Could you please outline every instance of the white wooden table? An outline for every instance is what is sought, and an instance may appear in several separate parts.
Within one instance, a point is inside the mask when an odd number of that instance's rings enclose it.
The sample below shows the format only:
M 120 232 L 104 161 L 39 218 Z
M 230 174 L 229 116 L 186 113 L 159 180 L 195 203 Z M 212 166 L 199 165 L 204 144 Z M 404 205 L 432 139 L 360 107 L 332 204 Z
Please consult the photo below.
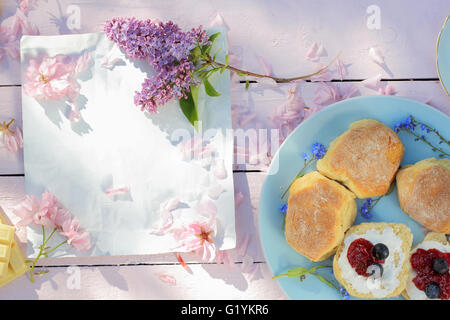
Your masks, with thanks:
M 450 115 L 450 102 L 440 85 L 435 65 L 437 36 L 446 17 L 450 12 L 450 0 L 413 1 L 405 0 L 348 0 L 344 1 L 322 0 L 229 0 L 225 1 L 203 0 L 192 1 L 174 0 L 107 1 L 79 0 L 37 0 L 35 7 L 28 15 L 30 21 L 37 25 L 41 35 L 94 32 L 101 31 L 104 20 L 116 16 L 132 16 L 174 21 L 184 28 L 190 28 L 198 25 L 209 26 L 219 12 L 229 30 L 228 36 L 230 52 L 239 58 L 241 67 L 250 71 L 265 72 L 257 57 L 263 56 L 270 64 L 274 75 L 287 77 L 312 72 L 316 65 L 305 58 L 308 50 L 314 42 L 322 43 L 326 49 L 325 63 L 342 51 L 341 59 L 347 65 L 348 73 L 343 80 L 332 79 L 338 87 L 353 84 L 359 89 L 357 95 L 372 95 L 378 93 L 361 85 L 362 80 L 381 73 L 384 81 L 394 86 L 398 95 L 428 103 Z M 34 284 L 25 276 L 0 289 L 0 299 L 272 299 L 287 299 L 271 275 L 260 245 L 258 230 L 258 201 L 267 166 L 263 165 L 235 166 L 234 176 L 236 193 L 241 192 L 245 197 L 236 210 L 237 243 L 241 244 L 248 234 L 250 239 L 245 259 L 241 252 L 232 252 L 234 268 L 215 263 L 203 263 L 191 254 L 182 255 L 191 268 L 190 273 L 180 266 L 174 254 L 135 256 L 52 259 L 41 259 L 39 270 L 50 270 L 47 274 L 39 276 Z M 244 83 L 233 77 L 232 108 L 246 108 L 255 114 L 255 119 L 245 124 L 245 128 L 257 126 L 273 128 L 269 111 L 286 102 L 289 84 L 280 84 L 274 89 L 252 82 L 247 92 Z M 22 151 L 17 157 L 0 148 L 0 205 L 11 215 L 10 207 L 21 201 L 25 193 L 23 158 Z M 19 62 L 4 58 L 0 63 L 0 121 L 15 118 L 21 125 L 21 94 Z M 320 82 L 305 82 L 301 87 L 303 99 L 309 108 L 317 107 L 312 101 Z M 17 6 L 14 0 L 1 1 L 2 10 L 0 22 L 14 13 Z M 384 68 L 373 62 L 368 53 L 371 47 L 380 48 L 386 63 Z M 369 29 L 367 22 L 373 14 L 370 5 L 379 7 L 380 29 Z M 241 269 L 250 256 L 259 269 L 254 275 Z M 176 285 L 170 285 L 158 279 L 160 274 L 171 274 L 176 280 Z M 72 20 L 79 12 L 80 28 Z M 240 122 L 235 120 L 234 127 L 238 129 Z

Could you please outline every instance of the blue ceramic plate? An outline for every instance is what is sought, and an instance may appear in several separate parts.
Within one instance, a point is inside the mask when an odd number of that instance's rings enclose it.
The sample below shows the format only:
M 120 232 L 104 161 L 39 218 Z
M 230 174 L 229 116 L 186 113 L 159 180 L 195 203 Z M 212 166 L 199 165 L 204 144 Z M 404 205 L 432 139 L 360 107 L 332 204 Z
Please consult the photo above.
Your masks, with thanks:
M 438 129 L 443 137 L 450 138 L 450 118 L 438 111 L 426 105 L 407 99 L 389 96 L 370 96 L 349 99 L 334 104 L 312 116 L 299 125 L 284 142 L 274 157 L 263 186 L 259 206 L 259 229 L 266 260 L 274 276 L 285 272 L 289 269 L 297 267 L 304 267 L 308 268 L 320 264 L 332 265 L 332 258 L 320 263 L 314 263 L 292 249 L 285 240 L 283 229 L 283 217 L 279 209 L 282 203 L 281 196 L 299 170 L 303 167 L 303 160 L 300 156 L 305 152 L 310 153 L 311 146 L 315 141 L 328 146 L 331 141 L 347 130 L 350 124 L 355 121 L 368 118 L 376 119 L 393 128 L 396 123 L 412 115 L 418 120 Z M 382 198 L 372 211 L 373 217 L 369 220 L 362 217 L 359 211 L 363 201 L 357 199 L 358 209 L 358 214 L 354 224 L 359 224 L 363 222 L 396 222 L 408 225 L 414 236 L 414 244 L 421 242 L 424 236 L 421 226 L 400 210 L 396 188 L 391 194 Z M 290 299 L 341 299 L 340 295 L 336 289 L 330 287 L 313 276 L 308 276 L 301 283 L 298 278 L 291 278 L 283 277 L 276 280 Z M 428 145 L 421 141 L 414 141 L 414 137 L 408 133 L 400 131 L 399 136 L 405 147 L 405 152 L 402 164 L 414 163 L 426 158 L 439 156 Z M 333 276 L 331 268 L 320 269 L 320 274 L 337 285 L 339 285 Z M 317 169 L 313 163 L 306 172 Z M 429 132 L 430 141 L 438 142 Z M 279 167 L 275 164 L 279 161 Z M 420 128 L 415 129 L 420 132 Z
M 438 37 L 437 46 L 437 68 L 440 80 L 443 87 L 448 96 L 450 93 L 450 22 L 449 15 L 445 21 L 442 29 Z

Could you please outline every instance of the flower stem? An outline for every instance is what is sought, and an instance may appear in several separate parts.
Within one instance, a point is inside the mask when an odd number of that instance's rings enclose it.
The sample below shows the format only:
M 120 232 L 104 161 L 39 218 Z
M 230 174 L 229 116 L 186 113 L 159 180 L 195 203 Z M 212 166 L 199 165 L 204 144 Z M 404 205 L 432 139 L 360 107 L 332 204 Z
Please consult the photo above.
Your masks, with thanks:
M 253 72 L 247 71 L 228 65 L 220 63 L 215 61 L 208 55 L 207 55 L 206 65 L 214 65 L 220 68 L 224 67 L 229 70 L 234 72 L 241 76 L 251 76 L 259 78 L 269 78 L 279 83 L 286 83 L 294 81 L 303 79 L 307 79 L 313 76 L 317 75 L 321 73 L 330 67 L 340 55 L 340 52 L 328 65 L 313 73 L 301 76 L 294 77 L 288 78 L 281 78 L 268 75 L 257 74 Z
M 34 282 L 33 272 L 36 264 L 40 258 L 40 257 L 44 255 L 45 257 L 46 253 L 43 251 L 45 250 L 45 246 L 54 234 L 56 232 L 57 228 L 54 228 L 53 231 L 47 239 L 45 239 L 45 230 L 44 226 L 42 226 L 43 236 L 43 242 L 41 246 L 40 245 L 40 250 L 37 256 L 33 262 L 32 266 L 30 269 L 30 278 L 31 282 Z
M 437 130 L 431 127 L 426 124 L 416 120 L 416 119 L 411 116 L 413 121 L 414 125 L 422 125 L 430 131 L 436 134 L 440 139 L 443 142 L 450 146 L 450 141 L 446 140 Z
M 297 178 L 301 176 L 304 170 L 316 159 L 314 155 L 312 158 L 307 161 L 305 161 L 305 163 L 303 167 L 297 174 L 291 182 L 283 194 L 282 193 L 281 199 L 285 199 L 284 198 L 292 185 Z
M 62 242 L 50 250 L 43 253 L 45 255 L 47 255 L 55 250 L 62 245 L 67 243 L 67 240 L 66 240 Z
M 425 139 L 424 139 L 420 136 L 416 134 L 410 130 L 404 129 L 399 129 L 405 131 L 416 137 L 417 139 L 422 141 L 429 145 L 433 150 L 438 151 L 442 154 L 447 155 L 445 156 L 450 157 L 450 154 L 447 153 L 440 148 L 433 145 Z

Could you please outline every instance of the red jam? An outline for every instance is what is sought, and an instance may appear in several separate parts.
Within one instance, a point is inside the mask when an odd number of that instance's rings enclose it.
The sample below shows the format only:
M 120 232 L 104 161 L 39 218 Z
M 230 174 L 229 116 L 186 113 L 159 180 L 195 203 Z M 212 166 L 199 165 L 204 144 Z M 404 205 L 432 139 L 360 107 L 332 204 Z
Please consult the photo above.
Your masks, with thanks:
M 367 268 L 371 265 L 375 263 L 379 263 L 380 264 L 384 263 L 384 260 L 377 260 L 373 257 L 372 253 L 372 249 L 374 245 L 369 241 L 363 238 L 360 238 L 353 241 L 350 245 L 347 252 L 347 258 L 351 266 L 355 269 L 356 273 L 362 276 L 368 277 L 370 276 L 367 272 Z
M 439 299 L 446 300 L 450 299 L 450 273 L 448 272 L 444 274 L 439 274 L 433 270 L 432 263 L 435 258 L 444 258 L 450 266 L 450 253 L 443 253 L 436 249 L 431 249 L 427 250 L 421 249 L 417 249 L 415 253 L 411 257 L 410 261 L 413 269 L 416 273 L 416 276 L 413 280 L 413 282 L 418 289 L 423 291 L 430 282 L 434 282 L 439 285 L 440 291 Z

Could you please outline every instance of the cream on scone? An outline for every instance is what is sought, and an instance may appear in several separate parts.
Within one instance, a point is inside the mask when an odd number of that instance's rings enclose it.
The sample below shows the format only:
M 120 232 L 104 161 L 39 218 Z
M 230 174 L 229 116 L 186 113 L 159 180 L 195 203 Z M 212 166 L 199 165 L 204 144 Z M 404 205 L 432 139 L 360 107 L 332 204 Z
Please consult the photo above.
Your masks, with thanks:
M 423 242 L 414 247 L 410 255 L 409 262 L 411 266 L 405 290 L 401 293 L 405 298 L 413 300 L 448 300 L 450 297 L 450 275 L 449 271 L 450 255 L 450 244 L 448 236 L 442 233 L 429 232 L 426 236 Z
M 450 159 L 440 159 L 430 158 L 418 162 L 413 165 L 403 166 L 398 172 L 396 177 L 398 196 L 399 202 L 402 210 L 410 216 L 410 217 L 434 232 L 446 233 L 450 233 Z
M 288 208 L 287 210 L 285 228 L 285 236 L 288 243 L 298 252 L 313 261 L 321 261 L 331 256 L 342 241 L 345 232 L 353 223 L 356 216 L 357 207 L 354 194 L 338 183 L 325 177 L 318 172 L 314 171 L 307 174 L 302 177 L 295 180 L 289 190 Z
M 352 227 L 346 232 L 344 240 L 338 249 L 333 261 L 333 271 L 336 278 L 339 282 L 352 296 L 364 298 L 385 298 L 399 295 L 405 288 L 409 270 L 408 260 L 413 237 L 409 228 L 405 225 L 397 223 L 363 223 Z
M 388 191 L 402 160 L 404 152 L 404 146 L 395 132 L 379 121 L 372 119 L 364 119 L 352 123 L 347 131 L 332 141 L 329 148 L 324 157 L 317 162 L 317 168 L 320 173 L 332 179 L 340 181 L 348 187 L 359 198 L 365 198 L 384 195 Z

